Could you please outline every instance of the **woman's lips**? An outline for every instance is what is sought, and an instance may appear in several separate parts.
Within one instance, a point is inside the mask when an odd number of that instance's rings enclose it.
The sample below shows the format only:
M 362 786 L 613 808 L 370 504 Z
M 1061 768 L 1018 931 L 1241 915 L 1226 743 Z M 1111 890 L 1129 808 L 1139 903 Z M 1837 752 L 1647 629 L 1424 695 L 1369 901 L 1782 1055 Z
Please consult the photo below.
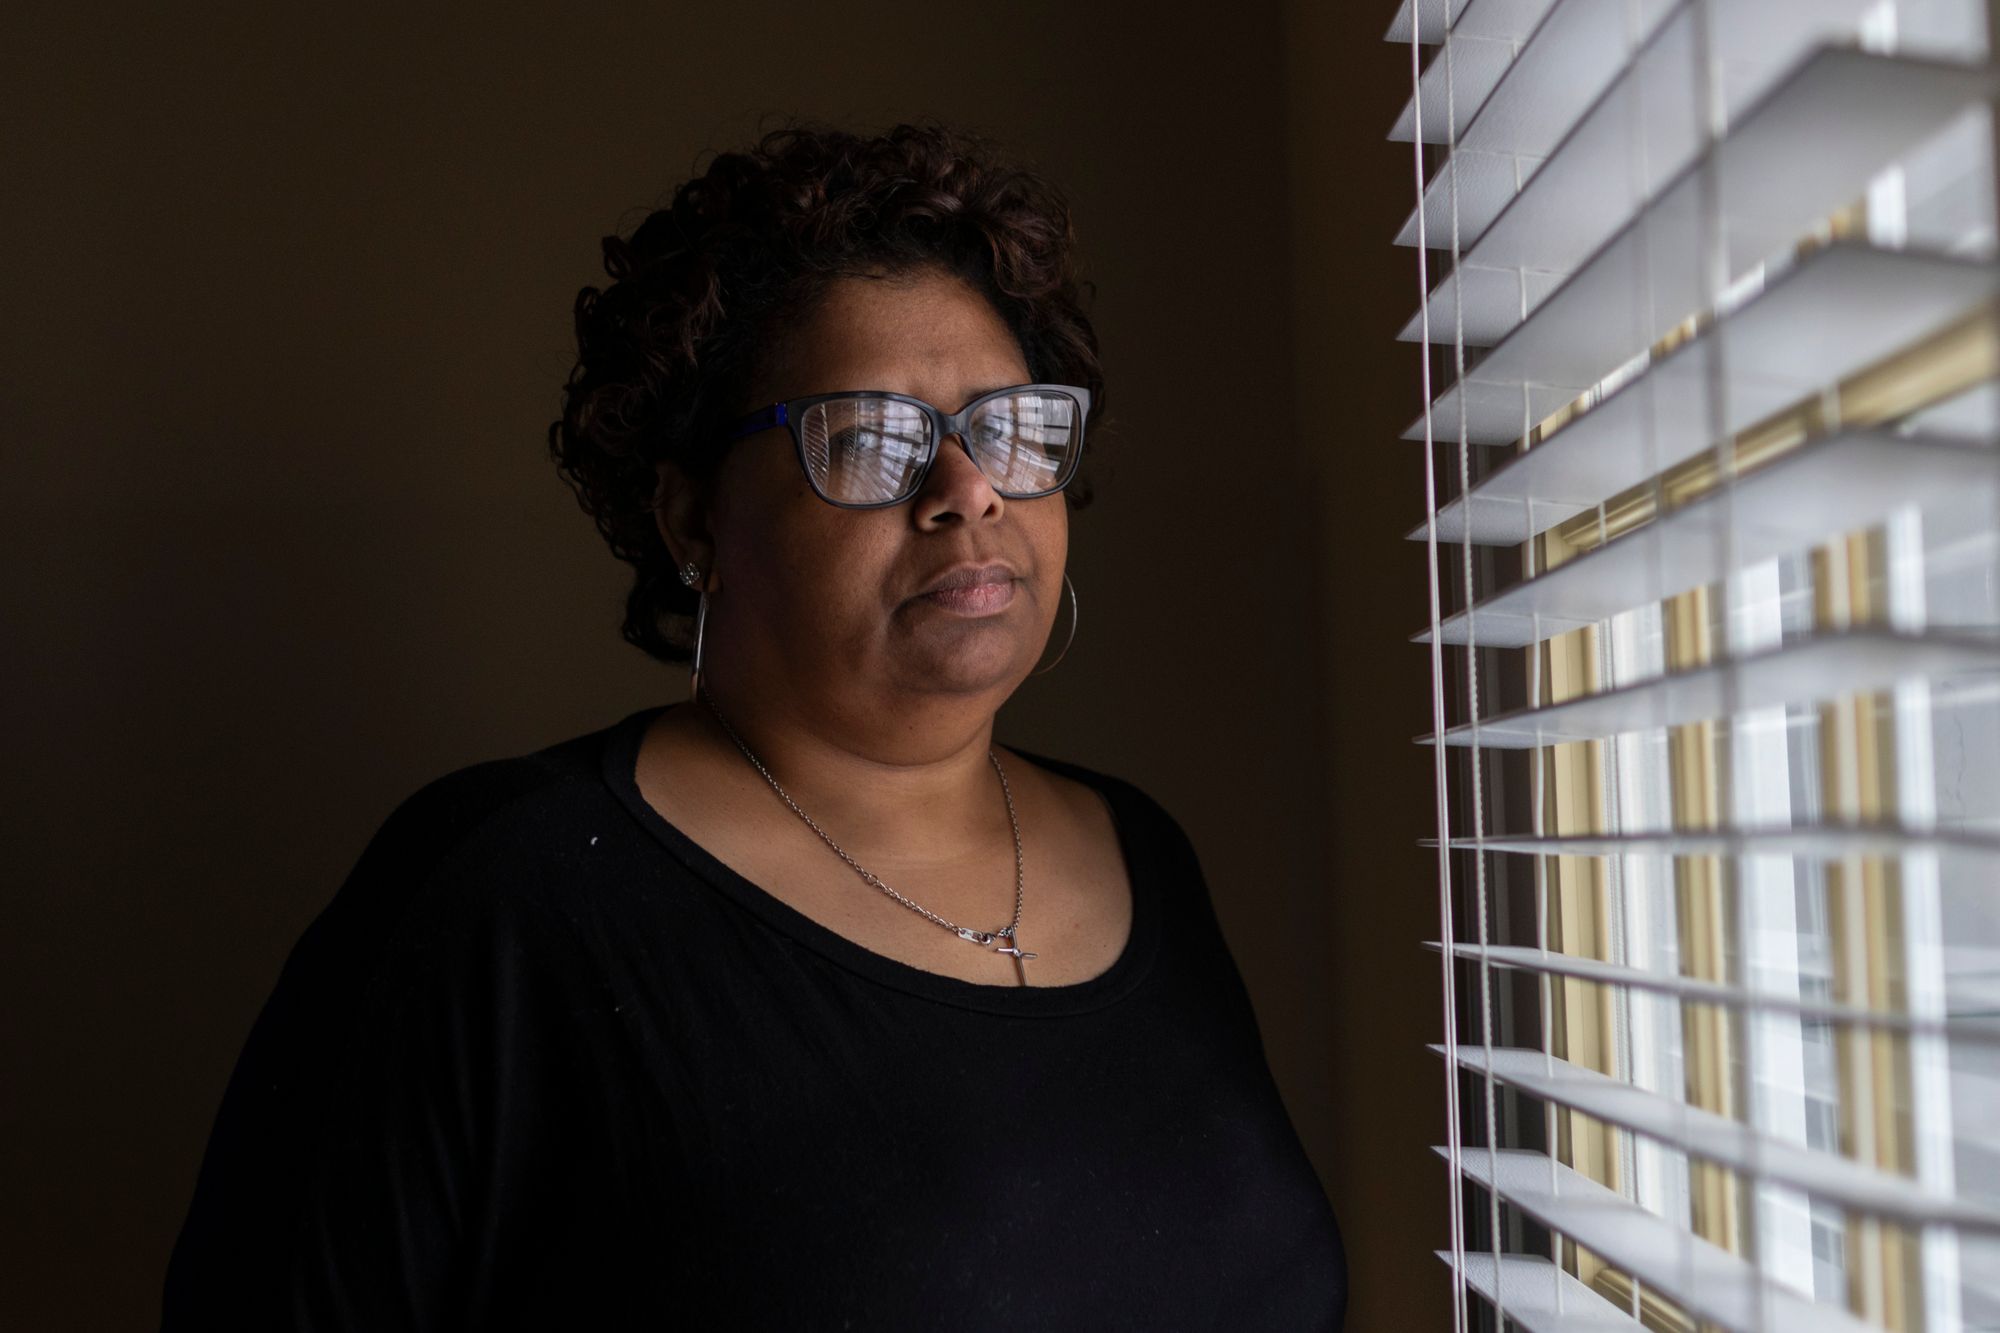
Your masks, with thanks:
M 922 595 L 917 599 L 957 614 L 972 616 L 989 614 L 999 611 L 1011 603 L 1015 592 L 1013 579 L 965 587 L 942 589 Z

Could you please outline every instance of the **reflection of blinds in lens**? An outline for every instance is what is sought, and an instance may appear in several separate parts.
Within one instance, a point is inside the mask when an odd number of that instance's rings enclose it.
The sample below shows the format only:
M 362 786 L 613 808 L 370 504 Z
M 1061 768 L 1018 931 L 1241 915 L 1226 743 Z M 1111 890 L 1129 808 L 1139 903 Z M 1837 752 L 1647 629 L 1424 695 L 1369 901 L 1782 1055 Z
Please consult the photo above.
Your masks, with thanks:
M 1021 395 L 1007 395 L 987 400 L 974 409 L 966 440 L 975 461 L 991 484 L 1005 491 L 1031 490 L 1033 467 L 1027 462 L 1028 453 L 1022 446 L 1030 428 L 1032 403 Z
M 865 456 L 869 475 L 868 488 L 873 499 L 882 499 L 902 493 L 921 466 L 930 444 L 930 426 L 923 414 L 911 405 L 894 401 L 870 402 L 862 405 L 867 424 L 864 436 L 869 446 Z
M 801 424 L 808 466 L 831 498 L 844 503 L 872 504 L 885 502 L 905 492 L 928 447 L 928 428 L 922 413 L 902 402 L 864 398 L 843 398 L 815 404 L 807 409 Z
M 805 444 L 807 466 L 813 475 L 823 481 L 829 476 L 831 465 L 829 442 L 828 408 L 834 405 L 823 404 L 807 409 L 802 424 L 802 434 Z
M 1044 393 L 1019 393 L 992 399 L 975 412 L 972 443 L 983 470 L 1004 490 L 1026 493 L 1046 491 L 1065 481 L 1065 465 L 1073 449 L 1078 413 L 1073 399 Z
M 1412 144 L 1414 208 L 1397 241 L 1418 251 L 1421 301 L 1401 337 L 1421 345 L 1425 409 L 1405 434 L 1426 444 L 1426 518 L 1410 534 L 1431 552 L 1431 655 L 1439 881 L 1451 1275 L 1459 1327 L 1784 1329 L 2000 1329 L 2000 344 L 1988 0 L 1408 0 L 1387 32 L 1411 63 L 1412 95 L 1390 137 Z

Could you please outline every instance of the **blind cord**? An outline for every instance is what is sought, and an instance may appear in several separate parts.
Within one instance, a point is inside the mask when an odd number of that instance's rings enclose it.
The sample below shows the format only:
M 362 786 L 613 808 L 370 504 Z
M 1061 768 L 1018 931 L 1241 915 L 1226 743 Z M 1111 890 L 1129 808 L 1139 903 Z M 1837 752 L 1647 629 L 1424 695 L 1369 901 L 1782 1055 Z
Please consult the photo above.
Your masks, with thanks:
M 1449 1220 L 1454 1328 L 1464 1333 L 1469 1327 L 1466 1289 L 1462 1143 L 1458 1092 L 1459 1072 L 1456 1027 L 1455 969 L 1450 860 L 1450 823 L 1446 797 L 1445 720 L 1436 516 L 1436 480 L 1428 301 L 1428 258 L 1425 213 L 1424 129 L 1421 86 L 1421 0 L 1408 0 L 1411 16 L 1410 54 L 1413 95 L 1413 157 L 1417 205 L 1417 246 L 1427 525 L 1427 564 L 1432 676 L 1432 697 L 1441 945 L 1441 982 L 1444 1038 Z M 1444 0 L 1445 19 L 1450 20 L 1449 3 Z
M 1470 793 L 1473 840 L 1474 906 L 1478 946 L 1480 1032 L 1484 1062 L 1482 1083 L 1485 1136 L 1488 1160 L 1488 1225 L 1493 1268 L 1492 1300 L 1497 1327 L 1505 1328 L 1506 1318 L 1502 1279 L 1501 1194 L 1495 1083 L 1488 897 L 1486 889 L 1480 713 L 1472 541 L 1470 453 L 1464 326 L 1466 288 L 1462 274 L 1453 55 L 1454 35 L 1448 27 L 1443 36 L 1446 97 L 1445 129 L 1447 156 L 1444 166 L 1450 210 L 1450 253 L 1454 298 L 1454 381 L 1457 393 L 1457 450 L 1460 476 L 1461 536 L 1466 633 L 1465 666 L 1470 729 Z M 1557 1282 L 1557 1306 L 1560 1310 L 1561 1288 Z M 1442 732 L 1435 743 L 1444 749 Z

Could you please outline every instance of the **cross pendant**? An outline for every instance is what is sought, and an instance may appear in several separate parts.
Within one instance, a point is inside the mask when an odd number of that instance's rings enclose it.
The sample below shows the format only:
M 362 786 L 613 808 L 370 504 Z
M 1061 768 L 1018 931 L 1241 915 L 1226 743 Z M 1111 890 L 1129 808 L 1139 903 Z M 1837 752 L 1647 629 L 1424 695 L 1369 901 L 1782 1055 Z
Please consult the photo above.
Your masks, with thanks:
M 1005 945 L 995 945 L 995 952 L 1012 955 L 1019 961 L 1024 961 L 1038 957 L 1034 952 L 1024 952 L 1018 946 L 1011 944 Z M 995 933 L 997 938 L 1004 938 L 1012 940 L 1014 927 L 1010 926 Z

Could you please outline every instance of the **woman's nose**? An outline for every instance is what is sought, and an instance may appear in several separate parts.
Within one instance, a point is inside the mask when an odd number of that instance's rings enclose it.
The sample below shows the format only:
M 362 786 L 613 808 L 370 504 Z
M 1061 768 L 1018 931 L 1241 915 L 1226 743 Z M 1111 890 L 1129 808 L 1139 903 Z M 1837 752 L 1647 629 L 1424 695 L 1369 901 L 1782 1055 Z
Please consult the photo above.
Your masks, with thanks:
M 940 439 L 936 458 L 915 501 L 918 522 L 936 523 L 954 515 L 964 519 L 997 517 L 1004 506 L 1004 499 L 972 457 L 962 435 L 954 433 Z

